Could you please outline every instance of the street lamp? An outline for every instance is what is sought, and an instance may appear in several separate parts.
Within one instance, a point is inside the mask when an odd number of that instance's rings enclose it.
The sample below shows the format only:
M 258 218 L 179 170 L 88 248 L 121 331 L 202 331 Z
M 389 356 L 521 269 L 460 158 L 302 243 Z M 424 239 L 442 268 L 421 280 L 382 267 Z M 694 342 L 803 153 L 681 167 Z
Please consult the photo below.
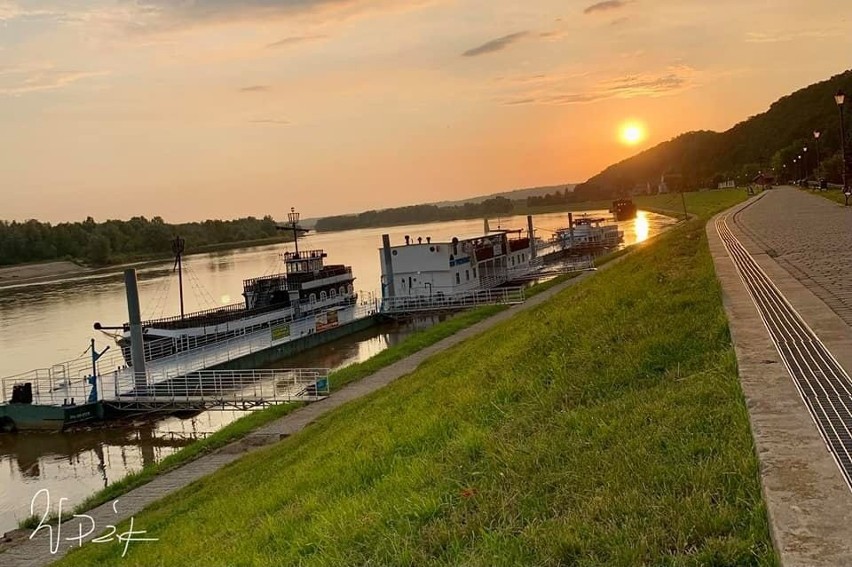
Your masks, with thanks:
M 816 156 L 817 164 L 817 176 L 819 176 L 819 170 L 821 166 L 821 159 L 819 145 L 819 139 L 821 135 L 821 131 L 814 131 L 813 134 L 815 141 Z
M 296 212 L 294 207 L 291 207 L 291 210 L 288 214 L 288 220 L 292 227 L 294 236 L 295 250 L 295 258 L 299 260 L 298 243 L 298 232 L 297 227 L 300 217 L 300 213 Z
M 835 100 L 840 112 L 841 147 L 843 162 L 842 181 L 843 179 L 843 190 L 846 200 L 847 207 L 850 194 L 847 182 L 847 171 L 846 148 L 845 122 L 844 117 L 845 94 L 843 90 L 838 90 L 835 96 Z

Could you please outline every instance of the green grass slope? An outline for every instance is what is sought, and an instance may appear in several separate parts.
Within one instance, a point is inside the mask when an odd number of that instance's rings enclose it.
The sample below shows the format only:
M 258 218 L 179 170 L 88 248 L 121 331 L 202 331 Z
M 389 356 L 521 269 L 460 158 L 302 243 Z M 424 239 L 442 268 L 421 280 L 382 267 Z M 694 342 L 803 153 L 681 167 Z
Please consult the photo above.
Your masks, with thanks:
M 372 395 L 342 407 L 295 436 L 245 458 L 167 499 L 136 517 L 134 525 L 161 541 L 133 544 L 124 559 L 119 545 L 89 545 L 70 554 L 60 565 L 655 565 L 777 565 L 770 539 L 746 411 L 736 373 L 736 362 L 701 220 L 679 226 L 602 273 L 422 364 L 415 372 Z

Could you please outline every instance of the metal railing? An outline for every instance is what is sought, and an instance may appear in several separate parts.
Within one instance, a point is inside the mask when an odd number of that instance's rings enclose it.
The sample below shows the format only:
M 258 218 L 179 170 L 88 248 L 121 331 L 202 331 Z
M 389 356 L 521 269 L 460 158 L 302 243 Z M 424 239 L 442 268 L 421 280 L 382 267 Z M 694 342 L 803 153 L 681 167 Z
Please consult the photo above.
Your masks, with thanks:
M 179 376 L 163 382 L 149 382 L 145 385 L 135 387 L 106 402 L 121 409 L 164 409 L 173 408 L 196 409 L 208 409 L 219 407 L 249 408 L 258 406 L 319 399 L 329 394 L 328 368 L 287 368 L 283 369 L 249 370 L 202 370 Z
M 266 327 L 257 331 L 164 356 L 146 362 L 146 384 L 153 385 L 171 380 L 180 376 L 204 370 L 212 366 L 225 363 L 307 335 L 314 332 L 273 339 L 271 327 Z M 88 380 L 92 373 L 91 357 L 82 357 L 74 360 L 0 379 L 3 397 L 0 403 L 11 400 L 14 384 L 30 382 L 32 390 L 34 404 L 55 405 L 71 404 L 72 398 L 76 404 L 84 403 L 88 398 L 93 386 Z M 124 393 L 132 391 L 136 386 L 133 369 L 127 365 L 118 348 L 105 354 L 98 362 L 99 375 L 97 382 L 98 399 L 105 400 L 119 397 Z M 341 325 L 376 314 L 376 304 L 361 303 L 354 308 L 351 316 L 340 320 Z
M 514 304 L 523 303 L 525 296 L 523 287 L 489 289 L 458 293 L 426 296 L 396 297 L 384 298 L 381 303 L 381 313 L 404 313 L 450 309 L 464 309 L 481 305 L 504 304 Z

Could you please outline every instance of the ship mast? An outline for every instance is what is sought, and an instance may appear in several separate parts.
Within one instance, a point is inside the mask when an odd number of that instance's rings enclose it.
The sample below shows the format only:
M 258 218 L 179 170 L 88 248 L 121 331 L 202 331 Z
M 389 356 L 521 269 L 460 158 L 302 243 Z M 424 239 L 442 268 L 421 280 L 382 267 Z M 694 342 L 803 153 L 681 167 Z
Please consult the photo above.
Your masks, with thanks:
M 173 270 L 178 271 L 180 306 L 180 312 L 181 320 L 183 320 L 185 315 L 183 290 L 182 275 L 182 257 L 185 247 L 185 240 L 179 236 L 176 236 L 172 243 L 172 249 L 175 256 L 175 262 Z

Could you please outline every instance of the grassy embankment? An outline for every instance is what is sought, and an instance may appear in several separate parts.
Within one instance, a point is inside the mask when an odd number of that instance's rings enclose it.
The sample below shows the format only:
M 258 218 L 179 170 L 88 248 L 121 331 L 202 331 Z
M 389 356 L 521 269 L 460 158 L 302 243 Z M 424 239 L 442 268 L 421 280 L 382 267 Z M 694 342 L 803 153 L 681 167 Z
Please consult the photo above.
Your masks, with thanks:
M 304 404 L 282 404 L 253 412 L 231 423 L 208 437 L 197 441 L 164 458 L 161 462 L 152 464 L 113 483 L 88 498 L 74 509 L 78 513 L 114 499 L 137 487 L 147 483 L 157 476 L 242 438 L 252 431 L 263 425 L 288 414 Z M 450 318 L 429 328 L 414 333 L 407 337 L 399 344 L 388 348 L 367 360 L 347 366 L 331 373 L 329 379 L 331 391 L 335 391 L 350 383 L 361 379 L 385 367 L 503 310 L 505 306 L 485 306 Z M 21 522 L 20 527 L 34 527 L 39 524 L 37 518 L 29 518 Z
M 692 208 L 705 218 L 682 224 L 596 276 L 561 293 L 553 299 L 443 353 L 382 390 L 332 412 L 301 433 L 251 455 L 169 497 L 136 517 L 134 525 L 161 541 L 131 545 L 129 556 L 120 559 L 121 545 L 90 545 L 71 553 L 60 565 L 363 565 L 775 565 L 746 411 L 736 373 L 736 361 L 704 232 L 706 216 L 743 198 L 743 193 L 717 193 L 717 204 Z
M 823 191 L 816 191 L 808 189 L 800 189 L 800 190 L 815 194 L 829 200 L 840 204 L 845 205 L 846 200 L 844 195 L 841 189 L 831 189 Z M 852 203 L 852 199 L 850 199 L 850 203 Z

